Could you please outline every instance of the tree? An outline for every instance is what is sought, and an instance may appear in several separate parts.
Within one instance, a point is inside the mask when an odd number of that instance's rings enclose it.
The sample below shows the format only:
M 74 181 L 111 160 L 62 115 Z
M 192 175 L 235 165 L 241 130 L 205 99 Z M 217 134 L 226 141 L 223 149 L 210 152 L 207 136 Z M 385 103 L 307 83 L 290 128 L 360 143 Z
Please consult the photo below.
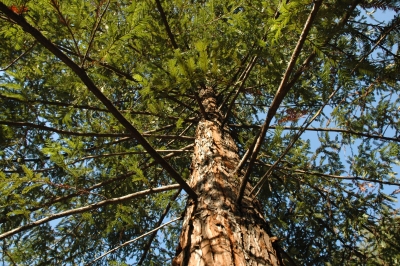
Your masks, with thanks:
M 15 265 L 98 264 L 123 265 L 131 263 L 142 265 L 333 265 L 388 264 L 398 263 L 400 250 L 398 242 L 399 214 L 393 204 L 400 185 L 395 166 L 399 164 L 399 72 L 400 1 L 379 0 L 251 1 L 224 0 L 218 1 L 192 1 L 30 0 L 7 1 L 0 1 L 0 65 L 0 137 L 1 172 L 0 177 L 0 234 L 3 264 Z M 382 22 L 372 17 L 377 10 L 397 13 Z

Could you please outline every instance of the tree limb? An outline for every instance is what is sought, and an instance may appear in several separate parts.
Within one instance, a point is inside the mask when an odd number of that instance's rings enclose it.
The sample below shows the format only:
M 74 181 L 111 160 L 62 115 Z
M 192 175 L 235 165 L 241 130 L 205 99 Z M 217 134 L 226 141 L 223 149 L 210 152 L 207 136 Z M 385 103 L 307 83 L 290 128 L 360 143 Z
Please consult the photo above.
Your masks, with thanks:
M 118 110 L 113 104 L 97 87 L 89 77 L 83 68 L 80 67 L 66 55 L 61 51 L 38 30 L 27 22 L 24 17 L 15 13 L 2 2 L 0 2 L 0 11 L 16 23 L 26 32 L 30 34 L 40 43 L 70 68 L 81 80 L 87 87 L 107 108 L 113 115 L 136 139 L 149 153 L 168 173 L 173 179 L 177 181 L 193 200 L 197 201 L 197 195 L 193 190 L 173 167 L 158 154 L 154 149 L 140 133 Z
M 237 200 L 237 202 L 239 205 L 243 197 L 244 191 L 254 164 L 262 143 L 265 137 L 265 134 L 269 127 L 269 125 L 275 115 L 278 108 L 282 101 L 289 91 L 291 87 L 286 86 L 289 79 L 289 77 L 293 70 L 297 59 L 302 49 L 304 43 L 321 4 L 323 0 L 317 0 L 319 1 L 314 1 L 314 5 L 306 22 L 303 29 L 292 55 L 286 70 L 276 93 L 270 108 L 268 111 L 266 119 L 262 127 L 256 142 L 255 142 L 254 146 L 247 169 L 241 183 L 240 188 L 239 194 Z
M 172 205 L 171 202 L 175 201 L 176 199 L 179 195 L 181 191 L 181 189 L 180 189 L 172 196 L 170 201 L 164 210 L 161 216 L 155 226 L 155 227 L 159 227 L 164 219 L 168 213 Z M 142 265 L 143 261 L 144 261 L 151 246 L 152 241 L 153 241 L 157 234 L 155 230 L 149 238 L 146 244 L 143 248 L 143 252 L 141 257 L 137 265 Z
M 9 237 L 18 233 L 48 222 L 54 220 L 64 217 L 93 210 L 107 205 L 120 203 L 125 201 L 144 196 L 148 195 L 180 188 L 180 184 L 173 184 L 175 185 L 170 185 L 157 188 L 153 188 L 134 193 L 123 196 L 102 201 L 89 205 L 83 207 L 70 210 L 59 213 L 53 214 L 47 217 L 11 230 L 0 235 L 0 239 L 5 239 L 3 238 Z
M 109 6 L 110 2 L 110 0 L 108 0 L 106 4 L 105 8 L 102 13 L 98 17 L 98 12 L 96 12 L 97 18 L 96 22 L 92 30 L 90 38 L 89 43 L 84 56 L 83 56 L 81 64 L 81 68 L 84 68 L 85 61 L 87 56 L 88 56 L 94 40 L 95 35 L 101 22 L 101 21 L 105 14 Z M 100 8 L 103 2 L 102 1 L 98 3 L 97 10 L 100 10 Z
M 167 33 L 172 45 L 174 49 L 178 49 L 179 48 L 176 42 L 173 34 L 172 33 L 170 28 L 164 11 L 160 2 L 160 0 L 155 0 L 156 2 L 157 8 L 161 16 L 161 18 L 163 22 Z
M 95 62 L 101 66 L 112 71 L 119 76 L 126 78 L 126 79 L 135 82 L 139 82 L 131 76 L 131 75 L 120 70 L 115 67 L 103 62 L 99 61 L 88 56 L 87 55 L 86 60 L 91 62 Z M 58 45 L 57 46 L 60 50 L 72 55 L 80 57 L 84 57 L 83 56 L 72 51 L 62 46 Z
M 50 101 L 38 100 L 23 100 L 19 98 L 14 97 L 0 94 L 0 98 L 9 99 L 28 104 L 35 104 L 35 103 L 47 105 L 52 105 L 66 107 L 72 107 L 80 109 L 84 109 L 98 111 L 109 112 L 109 110 L 91 106 L 87 105 L 83 105 L 71 104 L 67 103 Z
M 374 135 L 369 133 L 362 132 L 358 132 L 351 129 L 337 128 L 329 128 L 313 127 L 309 127 L 304 130 L 308 131 L 312 131 L 329 132 L 338 132 L 347 134 L 360 136 L 369 138 L 386 140 L 400 142 L 400 138 L 395 138 L 378 135 Z M 262 126 L 256 125 L 243 125 L 231 124 L 228 126 L 232 127 L 247 128 L 259 128 Z M 282 128 L 284 130 L 300 130 L 303 128 L 299 127 L 280 127 L 278 128 Z M 278 126 L 271 126 L 268 128 L 273 129 L 277 128 Z

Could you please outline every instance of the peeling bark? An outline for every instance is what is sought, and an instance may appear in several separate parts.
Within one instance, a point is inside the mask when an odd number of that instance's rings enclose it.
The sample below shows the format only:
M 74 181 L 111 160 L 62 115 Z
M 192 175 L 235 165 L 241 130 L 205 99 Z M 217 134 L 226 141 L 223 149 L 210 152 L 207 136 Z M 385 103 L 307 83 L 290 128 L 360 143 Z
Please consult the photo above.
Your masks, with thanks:
M 216 112 L 217 105 L 215 96 L 212 88 L 201 89 L 200 98 L 208 118 L 200 121 L 197 128 L 194 152 L 192 162 L 192 169 L 190 185 L 199 197 L 196 203 L 189 199 L 187 204 L 177 254 L 173 261 L 174 266 L 197 265 L 195 266 L 216 265 L 220 266 L 229 265 L 241 266 L 250 265 L 281 265 L 278 252 L 273 247 L 268 225 L 262 215 L 257 201 L 252 202 L 250 198 L 244 197 L 240 206 L 235 203 L 239 192 L 241 177 L 232 174 L 240 161 L 235 143 L 230 135 L 227 127 L 221 128 L 222 115 Z M 247 194 L 250 190 L 250 185 L 246 188 Z

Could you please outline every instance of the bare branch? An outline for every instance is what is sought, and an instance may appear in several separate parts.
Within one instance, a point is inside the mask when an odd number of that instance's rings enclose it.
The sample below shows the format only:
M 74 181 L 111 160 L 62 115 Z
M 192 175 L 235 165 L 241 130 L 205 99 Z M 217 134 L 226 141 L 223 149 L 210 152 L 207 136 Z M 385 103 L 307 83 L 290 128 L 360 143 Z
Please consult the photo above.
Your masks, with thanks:
M 18 233 L 48 222 L 57 219 L 75 214 L 81 213 L 93 210 L 107 205 L 120 203 L 125 201 L 144 196 L 152 194 L 171 190 L 180 188 L 180 184 L 173 184 L 175 185 L 170 185 L 157 188 L 153 188 L 138 192 L 126 195 L 121 197 L 109 199 L 107 200 L 101 201 L 97 203 L 74 209 L 55 214 L 54 214 L 42 219 L 11 230 L 0 235 L 0 239 L 5 239 L 3 238 L 9 237 Z

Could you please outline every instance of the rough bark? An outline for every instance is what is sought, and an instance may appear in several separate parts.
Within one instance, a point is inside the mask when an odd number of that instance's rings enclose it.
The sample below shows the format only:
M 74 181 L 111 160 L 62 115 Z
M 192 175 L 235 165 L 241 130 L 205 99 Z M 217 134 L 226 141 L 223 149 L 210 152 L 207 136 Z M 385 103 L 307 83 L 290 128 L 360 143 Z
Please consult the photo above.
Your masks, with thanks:
M 252 201 L 245 196 L 240 206 L 235 203 L 239 192 L 241 177 L 236 175 L 232 174 L 240 161 L 235 143 L 229 133 L 228 128 L 221 128 L 222 116 L 216 112 L 216 99 L 212 88 L 201 89 L 200 97 L 207 117 L 199 122 L 196 133 L 195 147 L 192 162 L 192 169 L 190 185 L 199 196 L 198 202 L 188 201 L 183 223 L 177 254 L 173 261 L 173 265 L 190 266 L 216 265 L 220 266 L 229 265 L 260 265 L 281 265 L 278 253 L 273 246 L 273 239 L 270 235 L 268 225 L 264 219 L 257 201 Z M 250 191 L 250 185 L 245 190 Z

